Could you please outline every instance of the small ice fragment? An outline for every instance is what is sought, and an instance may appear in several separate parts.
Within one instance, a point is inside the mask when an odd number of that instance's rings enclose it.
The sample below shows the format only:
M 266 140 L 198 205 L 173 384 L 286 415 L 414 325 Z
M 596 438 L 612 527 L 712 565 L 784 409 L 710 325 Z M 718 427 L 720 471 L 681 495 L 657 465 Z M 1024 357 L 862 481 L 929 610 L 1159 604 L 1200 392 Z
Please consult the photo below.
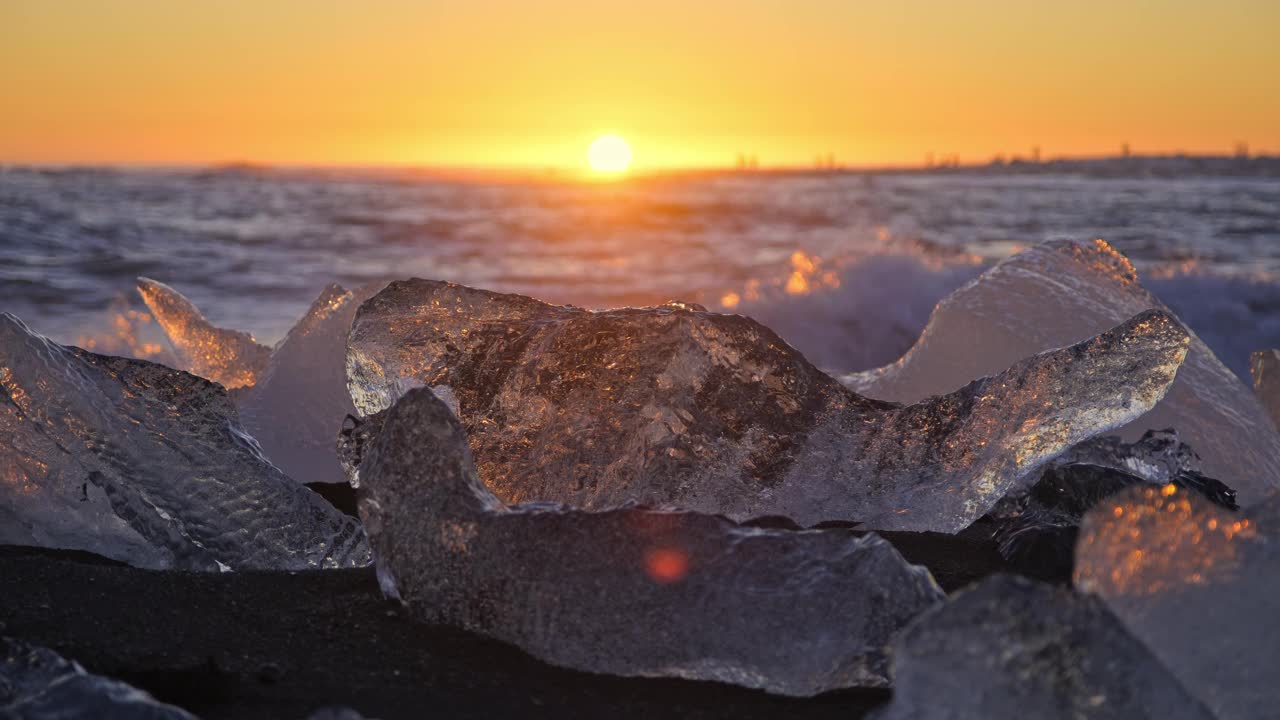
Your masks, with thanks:
M 1002 262 L 939 303 L 915 346 L 897 362 L 874 371 L 844 376 L 841 381 L 858 392 L 878 399 L 912 402 L 959 387 L 973 378 L 993 372 L 1026 355 L 1080 341 L 1146 309 L 1168 309 L 1141 285 L 1132 263 L 1102 240 L 1085 244 L 1056 240 L 1032 248 Z M 1245 506 L 1280 488 L 1280 437 L 1259 401 L 1193 332 L 1188 357 L 1169 393 L 1154 409 L 1120 431 L 1124 439 L 1133 440 L 1151 427 L 1175 427 L 1204 459 L 1203 472 L 1236 488 Z
M 1280 495 L 1238 513 L 1227 511 L 1170 484 L 1161 488 L 1135 488 L 1110 499 L 1085 516 L 1077 549 L 1075 579 L 1076 587 L 1099 596 L 1127 627 L 1221 720 L 1272 717 L 1280 703 L 1280 686 L 1275 679 L 1280 662 L 1280 538 Z
M 171 342 L 182 369 L 232 389 L 254 384 L 266 366 L 271 349 L 257 343 L 248 333 L 218 328 L 210 324 L 188 299 L 169 286 L 151 279 L 140 277 L 137 282 L 138 291 Z
M 1197 472 L 1198 458 L 1190 447 L 1179 441 L 1174 431 L 1149 431 L 1139 442 L 1128 444 L 1115 437 L 1096 438 L 1076 446 L 1053 461 L 1026 495 L 1019 497 L 1008 497 L 992 512 L 1000 526 L 995 536 L 1002 556 L 1021 573 L 1048 580 L 1065 581 L 1070 579 L 1074 564 L 1074 551 L 1081 521 L 1088 511 L 1114 494 L 1133 486 L 1160 486 L 1168 483 L 1197 494 L 1224 508 L 1237 509 L 1234 490 L 1222 483 Z
M 1274 423 L 1280 427 L 1280 350 L 1271 349 L 1253 352 L 1250 357 L 1250 372 L 1255 393 Z
M 1187 351 L 1188 335 L 1167 312 L 1148 311 L 1080 345 L 1027 358 L 999 374 L 974 381 L 958 391 L 908 406 L 866 399 L 842 387 L 766 328 L 750 319 L 681 305 L 593 312 L 428 280 L 396 281 L 361 306 L 351 331 L 347 359 L 348 384 L 357 410 L 368 417 L 390 406 L 405 384 L 451 387 L 484 483 L 505 502 L 549 500 L 595 510 L 631 502 L 726 514 L 738 520 L 780 514 L 806 526 L 830 519 L 862 521 L 868 528 L 955 532 L 969 525 L 1043 463 L 1074 444 L 1125 423 L 1149 409 L 1164 395 Z
M 1176 679 L 1098 600 L 1011 575 L 996 575 L 953 595 L 945 604 L 925 613 L 895 638 L 891 651 L 894 692 L 891 703 L 871 716 L 875 720 L 1020 720 L 1027 717 L 1042 720 L 1213 720 L 1213 715 L 1184 689 Z
M 386 575 L 413 616 L 427 622 L 455 625 L 509 642 L 547 662 L 580 670 L 630 676 L 667 676 L 726 682 L 788 695 L 807 696 L 842 687 L 888 685 L 884 647 L 897 628 L 944 596 L 926 569 L 909 565 L 893 547 L 875 535 L 858 537 L 846 530 L 793 531 L 743 527 L 719 516 L 629 508 L 593 513 L 546 503 L 507 507 L 480 483 L 461 426 L 443 402 L 426 389 L 415 389 L 385 413 L 382 431 L 365 450 L 358 503 L 382 575 Z
M 0 717 L 27 720 L 61 720 L 73 718 L 100 718 L 112 720 L 197 720 L 194 716 L 177 707 L 159 702 L 149 694 L 120 681 L 88 673 L 78 663 L 66 659 L 51 650 L 9 638 L 0 637 Z
M 0 542 L 87 550 L 141 567 L 217 571 L 221 569 L 296 569 L 367 565 L 371 556 L 360 525 L 269 463 L 242 427 L 224 388 L 190 374 L 145 361 L 104 356 L 56 344 L 33 332 L 12 315 L 0 314 Z

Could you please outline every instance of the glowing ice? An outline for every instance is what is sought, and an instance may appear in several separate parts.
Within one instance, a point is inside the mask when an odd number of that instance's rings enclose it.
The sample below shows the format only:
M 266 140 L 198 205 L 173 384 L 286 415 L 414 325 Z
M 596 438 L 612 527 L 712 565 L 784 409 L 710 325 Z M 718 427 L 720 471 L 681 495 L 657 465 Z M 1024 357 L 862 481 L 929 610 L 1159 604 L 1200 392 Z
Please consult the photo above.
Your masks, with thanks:
M 891 704 L 871 716 L 876 720 L 952 720 L 961 718 L 1071 720 L 1214 720 L 1212 716 L 1098 600 L 1011 575 L 996 575 L 951 597 L 946 604 L 924 614 L 895 638 L 892 649 L 894 692 Z
M 1216 507 L 1199 497 L 1171 486 L 1128 491 L 1099 506 L 1085 517 L 1077 550 L 1075 583 L 1081 590 L 1098 594 L 1121 620 L 1176 676 L 1222 720 L 1270 717 L 1280 705 L 1280 684 L 1275 683 L 1280 657 L 1280 524 L 1280 495 L 1238 514 Z
M 1079 526 L 1085 514 L 1100 502 L 1128 487 L 1172 484 L 1200 495 L 1224 508 L 1236 509 L 1235 492 L 1227 485 L 1198 472 L 1199 458 L 1172 430 L 1148 431 L 1139 442 L 1125 443 L 1116 437 L 1096 438 L 1076 446 L 1051 462 L 1035 485 L 1025 495 L 1005 497 L 993 512 L 1002 524 L 996 536 L 1001 554 L 1021 573 L 1052 580 L 1068 580 L 1071 575 Z
M 77 663 L 66 659 L 51 650 L 8 638 L 0 638 L 0 717 L 27 720 L 63 720 L 73 718 L 101 718 L 111 720 L 196 720 L 194 716 L 179 708 L 156 701 L 152 696 L 123 682 L 88 673 Z
M 145 361 L 105 356 L 54 343 L 34 333 L 12 315 L 0 314 L 0 497 L 0 543 L 83 549 L 144 567 L 206 570 L 253 568 L 300 569 L 368 564 L 370 554 L 361 528 L 314 493 L 291 480 L 263 458 L 256 444 L 245 434 L 223 387 L 188 374 Z
M 376 555 L 380 577 L 418 619 L 461 626 L 514 644 L 550 663 L 587 671 L 636 676 L 670 676 L 727 682 L 802 697 L 841 687 L 886 685 L 884 647 L 895 630 L 943 596 L 926 570 L 908 564 L 894 548 L 875 535 L 857 537 L 846 530 L 790 531 L 743 527 L 718 516 L 630 508 L 592 513 L 546 503 L 507 507 L 480 483 L 461 426 L 445 404 L 424 388 L 409 391 L 384 417 L 383 429 L 365 450 L 358 493 L 360 511 Z
M 138 278 L 138 289 L 144 301 L 170 340 L 182 369 L 232 389 L 254 384 L 266 366 L 271 349 L 255 342 L 250 334 L 218 328 L 210 324 L 190 301 L 168 285 L 146 278 Z
M 503 501 L 551 500 L 593 510 L 631 502 L 726 514 L 737 519 L 783 514 L 806 526 L 828 519 L 858 520 L 875 529 L 958 531 L 977 518 L 1042 463 L 1079 441 L 1132 420 L 1163 396 L 1186 352 L 1188 335 L 1166 312 L 1150 311 L 1077 346 L 1025 359 L 999 375 L 975 381 L 957 392 L 906 407 L 859 397 L 816 369 L 770 330 L 745 317 L 711 313 L 679 302 L 656 308 L 591 312 L 439 282 L 396 281 L 361 307 L 351 331 L 347 360 L 349 386 L 357 409 L 366 416 L 386 409 L 407 386 L 448 386 L 455 397 L 485 484 Z
M 1079 341 L 1146 309 L 1166 307 L 1139 283 L 1136 271 L 1127 259 L 1101 240 L 1086 244 L 1058 240 L 1037 246 L 1001 263 L 939 303 L 917 343 L 899 362 L 874 371 L 844 377 L 847 386 L 871 397 L 908 403 L 955 389 L 972 378 L 994 372 L 1029 354 Z M 1236 487 L 1245 506 L 1280 486 L 1280 438 L 1258 400 L 1194 333 L 1188 357 L 1167 397 L 1151 411 L 1121 431 L 1123 438 L 1134 439 L 1150 428 L 1175 427 L 1203 457 L 1205 473 Z

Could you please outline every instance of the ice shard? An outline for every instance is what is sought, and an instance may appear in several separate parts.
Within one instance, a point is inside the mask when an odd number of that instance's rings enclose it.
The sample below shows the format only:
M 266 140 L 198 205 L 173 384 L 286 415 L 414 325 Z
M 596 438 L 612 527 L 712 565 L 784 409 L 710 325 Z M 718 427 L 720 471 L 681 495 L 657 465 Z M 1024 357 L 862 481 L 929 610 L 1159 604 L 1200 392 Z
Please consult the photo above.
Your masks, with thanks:
M 346 337 L 358 306 L 355 296 L 340 286 L 331 284 L 321 294 L 303 317 L 272 352 L 265 370 L 255 385 L 243 390 L 237 402 L 245 427 L 260 444 L 267 457 L 291 477 L 302 482 L 347 482 L 334 454 L 333 439 L 345 416 L 355 412 L 345 382 L 345 357 Z
M 1227 511 L 1173 485 L 1130 490 L 1105 502 L 1086 516 L 1077 548 L 1075 586 L 1099 596 L 1131 631 L 1221 720 L 1272 717 L 1280 705 L 1280 686 L 1276 682 L 1276 669 L 1280 664 L 1280 530 L 1280 495 L 1239 513 Z
M 1127 259 L 1100 239 L 1087 244 L 1059 240 L 1036 246 L 1000 263 L 939 303 L 915 346 L 896 363 L 874 371 L 846 376 L 842 380 L 851 388 L 872 398 L 911 403 L 959 387 L 971 379 L 992 373 L 1029 354 L 1080 341 L 1146 309 L 1168 309 L 1139 283 L 1137 272 Z M 1124 438 L 1133 440 L 1150 428 L 1175 427 L 1204 459 L 1204 472 L 1235 487 L 1245 506 L 1280 487 L 1280 437 L 1259 401 L 1198 337 L 1192 334 L 1191 349 L 1174 385 L 1161 403 L 1121 431 Z
M 9 638 L 0 637 L 0 718 L 31 720 L 65 720 L 75 718 L 93 718 L 101 720 L 197 720 L 194 716 L 177 707 L 159 702 L 150 695 L 123 682 L 86 672 L 78 663 L 66 659 L 51 650 Z
M 223 387 L 189 374 L 145 361 L 105 356 L 56 344 L 34 333 L 12 315 L 0 314 L 0 525 L 0 542 L 88 550 L 141 567 L 203 570 L 276 568 L 289 569 L 366 565 L 370 559 L 368 545 L 358 524 L 269 463 L 242 427 Z
M 167 285 L 147 278 L 139 278 L 137 286 L 142 298 L 173 345 L 174 353 L 181 363 L 181 369 L 233 389 L 254 384 L 266 366 L 271 348 L 256 343 L 251 335 L 243 332 L 218 328 L 209 323 L 195 306 L 186 297 Z
M 551 664 L 593 672 L 632 676 L 669 676 L 731 683 L 787 695 L 808 696 L 838 687 L 887 685 L 885 646 L 896 629 L 944 596 L 925 568 L 909 565 L 891 545 L 873 534 L 860 537 L 847 530 L 776 530 L 741 526 L 720 516 L 626 508 L 593 513 L 548 503 L 506 506 L 480 483 L 462 427 L 445 404 L 426 389 L 409 390 L 385 415 L 382 430 L 365 450 L 357 498 L 385 590 L 403 600 L 412 616 L 431 623 L 452 624 L 508 642 Z
M 1250 357 L 1250 373 L 1255 393 L 1273 422 L 1280 428 L 1280 350 L 1271 349 L 1253 352 Z
M 1027 717 L 1042 720 L 1213 720 L 1213 715 L 1183 688 L 1176 679 L 1098 600 L 1011 575 L 996 575 L 952 596 L 947 603 L 922 615 L 894 639 L 891 651 L 894 691 L 891 703 L 871 716 L 875 720 L 1020 720 Z
M 1237 509 L 1234 490 L 1223 483 L 1198 472 L 1198 455 L 1171 430 L 1147 432 L 1139 442 L 1126 443 L 1115 437 L 1096 438 L 1076 446 L 1050 463 L 1030 491 L 1019 497 L 1006 497 L 991 514 L 997 517 L 999 528 L 995 536 L 1001 554 L 1018 572 L 1043 579 L 1066 581 L 1070 579 L 1074 565 L 1074 553 L 1080 524 L 1087 511 L 1126 488 L 1159 486 L 1170 483 L 1230 510 Z
M 1165 393 L 1185 355 L 1189 336 L 1176 320 L 1162 311 L 1149 311 L 1079 345 L 1026 358 L 1000 374 L 974 381 L 956 392 L 908 406 L 862 398 L 819 371 L 769 329 L 746 317 L 707 312 L 698 306 L 676 303 L 654 308 L 591 312 L 434 281 L 397 281 L 361 306 L 351 331 L 347 359 L 348 382 L 357 410 L 367 417 L 385 409 L 409 386 L 447 387 L 456 399 L 483 481 L 503 501 L 551 500 L 593 510 L 634 502 L 725 514 L 736 519 L 782 514 L 806 526 L 830 519 L 862 521 L 869 529 L 957 531 L 967 526 L 1047 460 L 1086 438 L 1124 424 L 1149 409 Z

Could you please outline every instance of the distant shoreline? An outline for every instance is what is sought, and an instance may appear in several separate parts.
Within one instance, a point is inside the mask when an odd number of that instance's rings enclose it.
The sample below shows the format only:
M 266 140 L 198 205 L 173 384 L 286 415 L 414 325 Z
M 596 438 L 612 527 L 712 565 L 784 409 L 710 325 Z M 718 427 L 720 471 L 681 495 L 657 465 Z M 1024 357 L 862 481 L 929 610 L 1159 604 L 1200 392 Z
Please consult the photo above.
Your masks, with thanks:
M 637 169 L 619 178 L 603 178 L 578 169 L 513 167 L 461 167 L 418 165 L 305 165 L 240 162 L 207 164 L 37 164 L 0 162 L 0 172 L 28 170 L 52 172 L 149 172 L 205 173 L 212 175 L 263 175 L 296 173 L 343 176 L 377 176 L 467 181 L 509 181 L 513 180 L 580 181 L 608 184 L 637 180 L 706 176 L 798 176 L 953 175 L 958 174 L 995 176 L 1076 175 L 1092 178 L 1170 178 L 1203 177 L 1280 178 L 1280 155 L 1226 155 L 1156 154 L 1146 155 L 1050 158 L 1038 161 L 1019 158 L 999 158 L 983 163 L 965 164 L 945 159 L 934 165 L 841 166 L 829 167 L 782 166 L 744 169 L 729 167 Z

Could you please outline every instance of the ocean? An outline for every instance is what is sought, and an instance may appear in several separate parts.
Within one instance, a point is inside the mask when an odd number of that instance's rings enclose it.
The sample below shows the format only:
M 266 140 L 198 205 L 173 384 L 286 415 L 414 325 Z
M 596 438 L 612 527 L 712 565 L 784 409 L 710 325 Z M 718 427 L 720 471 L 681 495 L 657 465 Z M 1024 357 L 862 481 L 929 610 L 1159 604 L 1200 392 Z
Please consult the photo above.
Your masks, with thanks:
M 353 287 L 401 276 L 440 279 L 592 308 L 653 304 L 678 299 L 752 316 L 770 326 L 822 368 L 843 373 L 892 362 L 912 345 L 936 302 L 1001 258 L 1044 240 L 1104 238 L 1136 263 L 1145 285 L 1166 302 L 1234 371 L 1247 379 L 1249 351 L 1280 345 L 1280 179 L 1203 177 L 1101 178 L 1075 174 L 911 173 L 697 173 L 594 183 L 555 179 L 449 179 L 409 170 L 179 169 L 142 170 L 0 167 L 0 308 L 54 339 L 103 352 L 147 357 L 163 353 L 163 341 L 133 288 L 138 275 L 160 280 L 186 294 L 216 325 L 249 331 L 262 343 L 280 339 L 328 282 Z

